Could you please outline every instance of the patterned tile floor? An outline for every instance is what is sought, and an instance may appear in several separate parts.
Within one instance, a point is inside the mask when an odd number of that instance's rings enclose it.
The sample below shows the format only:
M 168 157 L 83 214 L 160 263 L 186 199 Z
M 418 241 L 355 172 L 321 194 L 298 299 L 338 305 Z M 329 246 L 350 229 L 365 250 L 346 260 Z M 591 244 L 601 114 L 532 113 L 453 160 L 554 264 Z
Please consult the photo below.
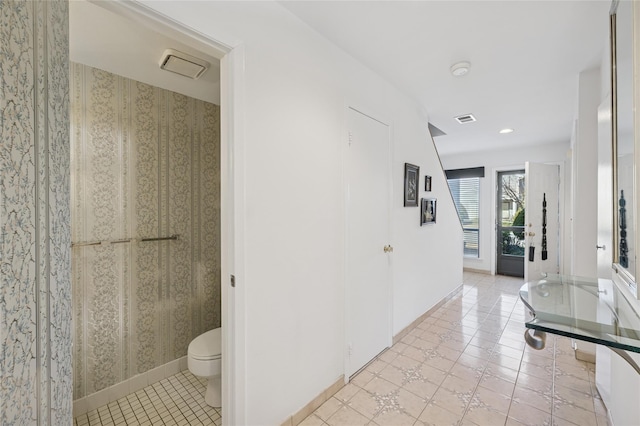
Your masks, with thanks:
M 204 393 L 207 382 L 194 376 L 188 371 L 184 371 L 147 387 L 141 390 L 74 419 L 74 426 L 138 425 L 142 426 L 163 425 L 189 426 L 194 425 L 214 425 L 218 426 L 222 424 L 220 411 L 208 406 L 204 401 Z
M 429 425 L 492 426 L 496 425 L 607 426 L 606 411 L 595 389 L 594 365 L 575 360 L 569 339 L 548 335 L 546 348 L 541 351 L 531 350 L 523 341 L 525 310 L 517 295 L 523 280 L 506 277 L 465 273 L 463 290 L 427 318 L 398 343 L 381 355 L 335 395 L 302 422 L 300 426 L 350 426 L 363 425 L 378 426 Z M 202 396 L 206 383 L 186 371 L 178 374 L 75 419 L 74 426 L 118 425 L 221 425 L 221 413 L 205 404 Z
M 463 290 L 432 314 L 406 336 L 362 371 L 347 385 L 302 422 L 300 426 L 410 425 L 414 426 L 431 425 L 556 425 L 607 426 L 606 410 L 595 389 L 595 365 L 576 360 L 569 339 L 548 335 L 546 349 L 536 351 L 526 346 L 523 339 L 525 314 L 524 307 L 517 294 L 523 280 L 514 278 L 465 273 Z

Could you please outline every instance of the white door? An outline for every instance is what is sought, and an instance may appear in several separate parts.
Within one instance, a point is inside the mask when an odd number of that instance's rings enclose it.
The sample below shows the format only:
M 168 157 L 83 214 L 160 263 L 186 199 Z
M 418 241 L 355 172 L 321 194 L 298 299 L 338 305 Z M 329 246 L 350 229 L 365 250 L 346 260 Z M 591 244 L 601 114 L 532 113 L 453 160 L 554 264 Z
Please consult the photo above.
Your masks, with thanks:
M 390 253 L 384 251 L 389 244 L 390 206 L 390 151 L 388 126 L 349 107 L 348 112 L 348 146 L 346 150 L 347 208 L 347 232 L 346 335 L 347 339 L 346 368 L 348 378 L 391 344 Z
M 559 208 L 560 170 L 559 166 L 526 162 L 525 168 L 525 204 L 526 208 L 525 221 L 525 281 L 539 279 L 543 273 L 559 274 L 560 246 L 560 213 Z
M 500 275 L 507 275 L 519 277 L 524 277 L 524 268 L 525 248 L 523 244 L 525 240 L 524 232 L 525 224 L 521 215 L 526 212 L 526 205 L 521 194 L 525 194 L 525 170 L 508 171 L 498 172 L 497 203 L 496 238 L 496 273 Z
M 613 258 L 613 208 L 612 201 L 613 197 L 612 158 L 612 133 L 611 110 L 611 97 L 609 94 L 598 108 L 598 156 L 597 231 L 597 264 L 598 278 L 611 279 Z
M 612 276 L 613 250 L 613 213 L 614 209 L 613 202 L 612 141 L 611 95 L 608 95 L 598 108 L 598 174 L 597 241 L 597 277 L 610 280 Z M 611 395 L 612 373 L 612 353 L 610 349 L 601 345 L 596 345 L 596 383 L 598 391 L 607 407 L 612 407 Z M 612 284 L 600 280 L 599 287 L 608 291 L 599 294 L 599 298 L 612 306 L 614 305 Z M 597 318 L 604 321 L 610 320 L 611 313 L 608 308 L 598 307 Z

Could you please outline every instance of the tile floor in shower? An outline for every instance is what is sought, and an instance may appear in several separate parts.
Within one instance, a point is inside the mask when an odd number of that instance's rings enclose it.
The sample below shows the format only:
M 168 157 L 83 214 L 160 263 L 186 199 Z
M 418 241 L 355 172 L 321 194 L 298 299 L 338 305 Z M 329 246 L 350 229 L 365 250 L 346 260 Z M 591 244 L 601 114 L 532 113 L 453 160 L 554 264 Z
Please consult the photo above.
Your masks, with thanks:
M 548 336 L 545 350 L 535 351 L 525 345 L 523 339 L 525 310 L 517 295 L 522 279 L 471 273 L 465 273 L 463 289 L 361 372 L 349 383 L 302 422 L 300 426 L 390 426 L 457 425 L 461 426 L 490 425 L 607 426 L 606 410 L 595 388 L 594 365 L 576 360 L 568 338 Z M 75 425 L 221 425 L 220 413 L 203 402 L 205 382 L 184 371 L 120 400 L 77 418 Z
M 194 376 L 187 370 L 148 386 L 137 392 L 75 418 L 74 426 L 137 425 L 141 426 L 170 425 L 180 426 L 203 425 L 222 425 L 221 411 L 207 405 L 204 400 L 204 393 L 207 381 Z

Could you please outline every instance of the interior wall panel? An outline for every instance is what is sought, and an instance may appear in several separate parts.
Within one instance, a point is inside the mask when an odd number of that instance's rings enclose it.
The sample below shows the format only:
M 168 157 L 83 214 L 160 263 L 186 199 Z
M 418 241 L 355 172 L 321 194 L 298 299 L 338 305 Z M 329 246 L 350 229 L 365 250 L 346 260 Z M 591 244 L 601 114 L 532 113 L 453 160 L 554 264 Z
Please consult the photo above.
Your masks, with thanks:
M 66 1 L 33 2 L 15 1 L 1 1 L 0 7 L 0 106 L 0 285 L 0 424 L 66 424 L 71 421 L 72 399 L 71 351 L 72 343 L 71 323 L 69 169 L 68 5 Z
M 72 122 L 73 180 L 74 294 L 79 300 L 75 307 L 77 349 L 74 354 L 76 370 L 75 399 L 88 395 L 186 355 L 189 342 L 199 334 L 220 325 L 219 224 L 219 108 L 215 105 L 79 64 L 73 64 Z M 177 240 L 141 241 L 147 238 L 163 238 L 178 235 Z

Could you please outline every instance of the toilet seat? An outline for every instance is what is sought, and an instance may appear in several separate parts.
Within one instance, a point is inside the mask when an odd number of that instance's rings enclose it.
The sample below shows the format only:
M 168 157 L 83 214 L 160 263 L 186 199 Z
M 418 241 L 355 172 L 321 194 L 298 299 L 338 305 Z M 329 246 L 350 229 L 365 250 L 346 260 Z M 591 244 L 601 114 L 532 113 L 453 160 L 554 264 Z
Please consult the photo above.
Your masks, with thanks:
M 188 351 L 188 356 L 194 360 L 207 361 L 216 360 L 221 358 L 221 328 L 217 328 L 201 334 L 197 337 L 189 344 Z

